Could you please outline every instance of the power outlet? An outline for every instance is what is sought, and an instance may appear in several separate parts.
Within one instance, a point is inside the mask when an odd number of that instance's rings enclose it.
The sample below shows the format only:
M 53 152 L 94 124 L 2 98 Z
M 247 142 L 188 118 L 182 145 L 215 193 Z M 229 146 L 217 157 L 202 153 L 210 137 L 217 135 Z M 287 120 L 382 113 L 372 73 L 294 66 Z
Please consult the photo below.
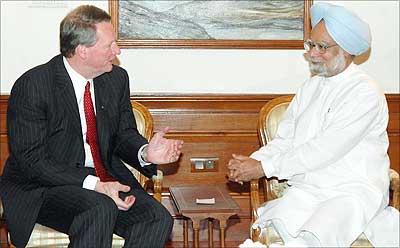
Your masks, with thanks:
M 203 172 L 218 171 L 217 165 L 218 167 L 218 162 L 219 158 L 215 157 L 196 157 L 190 159 L 191 162 L 192 172 Z

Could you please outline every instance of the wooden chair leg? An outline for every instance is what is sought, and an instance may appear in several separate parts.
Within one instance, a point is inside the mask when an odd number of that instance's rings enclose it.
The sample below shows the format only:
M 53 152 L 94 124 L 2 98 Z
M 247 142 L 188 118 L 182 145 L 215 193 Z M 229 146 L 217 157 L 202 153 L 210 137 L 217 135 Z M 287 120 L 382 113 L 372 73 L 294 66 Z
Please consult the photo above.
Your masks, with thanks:
M 390 169 L 390 187 L 393 192 L 392 205 L 395 208 L 399 210 L 400 210 L 400 178 L 399 173 L 392 169 Z
M 162 194 L 162 187 L 163 173 L 161 170 L 157 170 L 157 175 L 155 175 L 152 177 L 153 185 L 153 190 L 154 194 L 153 195 L 156 200 L 160 202 L 161 202 Z
M 8 232 L 5 224 L 5 220 L 0 220 L 0 248 L 9 248 L 10 246 L 10 244 L 8 238 Z

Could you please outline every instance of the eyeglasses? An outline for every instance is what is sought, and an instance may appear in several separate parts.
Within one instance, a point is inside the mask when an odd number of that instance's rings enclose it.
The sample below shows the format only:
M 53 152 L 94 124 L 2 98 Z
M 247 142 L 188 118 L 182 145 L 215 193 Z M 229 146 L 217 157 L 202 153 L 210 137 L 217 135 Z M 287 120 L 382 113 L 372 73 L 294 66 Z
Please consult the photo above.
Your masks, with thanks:
M 322 42 L 315 42 L 310 39 L 309 39 L 304 42 L 304 48 L 307 52 L 311 50 L 311 49 L 315 47 L 317 52 L 321 53 L 319 54 L 324 54 L 328 48 L 335 46 L 337 46 L 337 44 L 328 45 Z

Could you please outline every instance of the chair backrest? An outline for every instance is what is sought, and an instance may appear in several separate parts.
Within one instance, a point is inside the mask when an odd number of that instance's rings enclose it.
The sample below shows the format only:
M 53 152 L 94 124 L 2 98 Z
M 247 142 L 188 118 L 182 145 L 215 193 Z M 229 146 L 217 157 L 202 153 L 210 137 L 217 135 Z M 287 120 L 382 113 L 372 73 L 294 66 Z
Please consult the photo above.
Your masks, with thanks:
M 259 113 L 258 128 L 258 133 L 260 141 L 263 146 L 269 142 L 275 137 L 279 124 L 283 117 L 286 110 L 294 96 L 281 96 L 271 100 L 265 104 L 262 108 Z M 268 179 L 264 178 L 266 179 L 262 179 L 264 188 L 264 195 L 265 201 L 271 200 L 282 196 L 284 191 L 288 186 L 285 181 L 281 182 L 276 179 Z
M 148 109 L 143 105 L 138 102 L 134 101 L 132 101 L 132 109 L 135 117 L 137 128 L 137 129 L 142 136 L 148 140 L 152 137 L 153 131 L 153 119 Z M 125 163 L 125 164 L 128 168 L 133 174 L 142 186 L 143 187 L 145 187 L 145 183 L 149 179 L 132 167 Z
M 275 137 L 279 124 L 283 117 L 283 116 L 293 97 L 294 96 L 281 96 L 273 99 L 267 102 L 261 109 L 259 113 L 258 124 L 258 134 L 260 142 L 262 146 L 266 145 L 269 142 Z M 284 183 L 280 183 L 277 179 L 267 179 L 265 176 L 264 178 L 251 180 L 250 185 L 250 194 L 252 214 L 252 223 L 258 218 L 257 209 L 260 205 L 260 189 L 259 184 L 263 184 L 263 192 L 264 200 L 261 202 L 265 202 L 279 197 L 284 190 L 288 185 Z
M 142 136 L 149 140 L 152 136 L 153 130 L 153 119 L 148 109 L 143 105 L 138 102 L 134 101 L 132 103 L 132 108 L 136 121 L 137 129 Z
M 279 124 L 288 106 L 293 98 L 293 96 L 282 96 L 273 99 L 266 103 L 262 108 L 259 113 L 258 128 L 258 134 L 262 145 L 265 145 L 275 137 L 277 130 Z

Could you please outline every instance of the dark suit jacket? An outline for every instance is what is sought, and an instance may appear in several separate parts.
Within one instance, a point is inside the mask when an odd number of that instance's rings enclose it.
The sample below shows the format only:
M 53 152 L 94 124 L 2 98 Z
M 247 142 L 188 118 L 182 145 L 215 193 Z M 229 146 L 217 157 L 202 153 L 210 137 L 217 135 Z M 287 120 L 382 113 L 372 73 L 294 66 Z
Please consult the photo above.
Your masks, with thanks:
M 42 194 L 51 187 L 65 185 L 75 185 L 81 187 L 86 176 L 95 173 L 93 169 L 84 167 L 85 158 L 80 120 L 76 98 L 73 86 L 69 76 L 64 66 L 62 56 L 58 55 L 45 64 L 41 65 L 30 70 L 21 76 L 13 86 L 9 100 L 7 116 L 7 124 L 10 149 L 10 155 L 6 163 L 0 183 L 0 193 L 3 201 L 6 219 L 12 242 L 18 247 L 26 245 L 43 201 Z M 134 116 L 132 112 L 130 100 L 129 80 L 126 71 L 118 66 L 114 66 L 112 71 L 104 74 L 94 79 L 94 85 L 98 134 L 101 156 L 108 172 L 122 183 L 137 189 L 141 186 L 121 161 L 121 159 L 148 176 L 156 173 L 156 166 L 152 165 L 141 168 L 137 156 L 139 148 L 147 142 L 137 131 Z

